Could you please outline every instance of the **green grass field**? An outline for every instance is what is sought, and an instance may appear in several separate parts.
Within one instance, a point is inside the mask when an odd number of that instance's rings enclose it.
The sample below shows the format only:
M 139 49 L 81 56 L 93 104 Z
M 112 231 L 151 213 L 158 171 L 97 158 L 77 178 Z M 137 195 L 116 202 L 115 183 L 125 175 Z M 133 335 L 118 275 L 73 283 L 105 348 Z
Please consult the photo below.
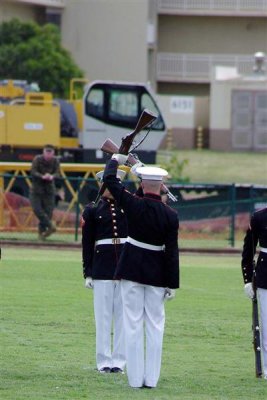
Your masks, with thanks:
M 181 287 L 173 301 L 166 304 L 166 324 L 161 375 L 157 389 L 151 390 L 134 390 L 128 387 L 126 375 L 120 376 L 113 374 L 102 376 L 95 371 L 95 335 L 92 300 L 92 291 L 84 289 L 81 268 L 81 253 L 77 250 L 69 251 L 10 248 L 2 248 L 2 259 L 0 263 L 1 301 L 1 370 L 0 398 L 4 400 L 58 400 L 103 399 L 133 400 L 137 399 L 156 400 L 236 400 L 267 399 L 267 381 L 256 379 L 254 375 L 254 358 L 252 346 L 251 323 L 251 303 L 244 297 L 239 256 L 229 256 L 181 255 Z
M 267 160 L 266 153 L 242 152 L 222 152 L 207 150 L 175 150 L 171 152 L 162 151 L 158 152 L 157 163 L 165 163 L 170 155 L 174 153 L 176 154 L 180 162 L 185 159 L 188 159 L 188 164 L 184 167 L 183 176 L 187 176 L 192 183 L 223 183 L 262 184 L 267 185 Z

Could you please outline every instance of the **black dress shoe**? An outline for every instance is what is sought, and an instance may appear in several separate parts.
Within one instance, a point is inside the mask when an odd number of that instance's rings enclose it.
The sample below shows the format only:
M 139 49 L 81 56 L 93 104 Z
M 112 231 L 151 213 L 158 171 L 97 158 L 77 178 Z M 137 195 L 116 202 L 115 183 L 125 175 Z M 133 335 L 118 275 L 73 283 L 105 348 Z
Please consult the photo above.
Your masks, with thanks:
M 111 373 L 119 373 L 123 374 L 124 373 L 122 369 L 118 367 L 115 367 L 111 368 Z
M 98 370 L 100 373 L 110 373 L 111 371 L 110 367 L 104 367 Z
M 143 388 L 152 389 L 152 387 L 151 386 L 143 385 Z

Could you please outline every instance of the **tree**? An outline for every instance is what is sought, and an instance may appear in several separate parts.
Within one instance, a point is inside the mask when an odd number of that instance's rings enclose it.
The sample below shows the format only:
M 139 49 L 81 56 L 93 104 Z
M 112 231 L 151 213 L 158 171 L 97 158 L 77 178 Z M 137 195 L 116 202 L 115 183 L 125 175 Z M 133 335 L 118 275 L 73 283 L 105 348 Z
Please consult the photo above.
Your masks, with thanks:
M 72 77 L 83 77 L 83 73 L 73 60 L 69 52 L 61 46 L 59 29 L 54 25 L 50 24 L 40 26 L 32 22 L 22 22 L 17 19 L 12 19 L 11 21 L 0 24 L 0 79 L 16 79 L 27 80 L 29 83 L 34 82 L 38 83 L 42 91 L 51 91 L 56 97 L 66 97 L 69 90 L 69 82 Z

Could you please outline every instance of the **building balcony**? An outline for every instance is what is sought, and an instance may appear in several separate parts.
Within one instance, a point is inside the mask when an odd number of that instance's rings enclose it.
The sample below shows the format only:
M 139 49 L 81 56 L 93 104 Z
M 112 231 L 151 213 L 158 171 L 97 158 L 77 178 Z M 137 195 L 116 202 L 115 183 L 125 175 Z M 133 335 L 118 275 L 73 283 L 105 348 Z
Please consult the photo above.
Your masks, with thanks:
M 255 65 L 255 59 L 253 55 L 215 54 L 192 54 L 170 53 L 161 52 L 157 54 L 157 69 L 156 78 L 158 82 L 174 82 L 197 83 L 211 83 L 213 66 L 225 66 L 236 67 L 239 74 L 244 75 L 252 74 L 254 63 Z
M 66 4 L 65 5 L 66 1 L 64 0 L 10 0 L 17 3 L 19 3 L 30 4 L 40 6 L 49 7 L 64 8 Z
M 219 0 L 221 1 L 213 0 L 158 0 L 158 14 L 182 15 L 219 16 L 249 16 L 262 17 L 267 16 L 267 0 Z

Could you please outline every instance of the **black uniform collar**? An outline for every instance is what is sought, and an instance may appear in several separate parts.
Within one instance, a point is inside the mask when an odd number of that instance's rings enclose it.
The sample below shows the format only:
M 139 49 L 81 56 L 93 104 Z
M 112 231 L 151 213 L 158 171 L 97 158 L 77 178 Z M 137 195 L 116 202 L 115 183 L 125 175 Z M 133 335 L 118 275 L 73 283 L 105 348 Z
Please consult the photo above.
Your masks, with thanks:
M 145 198 L 147 198 L 158 201 L 161 201 L 161 196 L 154 193 L 146 192 L 144 195 Z

